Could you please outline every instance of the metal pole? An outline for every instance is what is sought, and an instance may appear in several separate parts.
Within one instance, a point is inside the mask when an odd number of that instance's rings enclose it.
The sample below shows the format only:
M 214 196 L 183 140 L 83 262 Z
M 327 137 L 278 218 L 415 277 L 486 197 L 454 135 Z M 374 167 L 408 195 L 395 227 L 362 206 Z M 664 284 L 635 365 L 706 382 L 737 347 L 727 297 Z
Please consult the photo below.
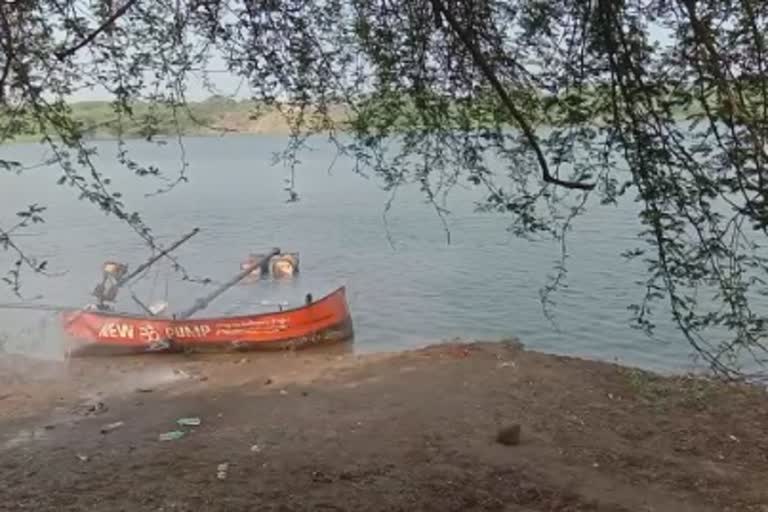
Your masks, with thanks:
M 253 271 L 274 256 L 280 254 L 280 248 L 273 248 L 271 252 L 245 269 L 220 287 L 204 298 L 197 299 L 191 307 L 176 316 L 177 319 L 186 319 L 201 310 L 207 307 L 213 300 L 246 277 Z
M 125 285 L 129 281 L 141 273 L 161 258 L 167 255 L 199 232 L 199 228 L 196 228 L 173 244 L 148 260 L 148 261 L 138 267 L 134 271 L 117 282 L 115 287 L 119 288 Z

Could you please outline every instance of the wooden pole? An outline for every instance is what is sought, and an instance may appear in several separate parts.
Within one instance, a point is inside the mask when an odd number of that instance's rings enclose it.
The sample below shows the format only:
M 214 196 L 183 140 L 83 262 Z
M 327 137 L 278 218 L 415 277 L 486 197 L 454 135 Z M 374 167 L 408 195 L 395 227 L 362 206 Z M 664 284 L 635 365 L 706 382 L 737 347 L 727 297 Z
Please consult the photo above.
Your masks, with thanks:
M 227 290 L 235 285 L 249 275 L 253 271 L 274 256 L 280 254 L 280 248 L 273 248 L 271 252 L 256 261 L 220 287 L 205 297 L 196 300 L 194 304 L 189 308 L 176 316 L 177 319 L 186 319 L 201 310 L 207 307 L 210 303 Z

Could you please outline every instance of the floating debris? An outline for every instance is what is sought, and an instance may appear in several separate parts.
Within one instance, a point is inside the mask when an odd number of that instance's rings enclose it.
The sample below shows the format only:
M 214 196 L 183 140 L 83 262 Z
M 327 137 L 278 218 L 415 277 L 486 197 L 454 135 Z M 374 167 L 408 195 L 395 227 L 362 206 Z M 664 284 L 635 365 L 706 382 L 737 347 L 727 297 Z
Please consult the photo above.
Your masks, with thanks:
M 227 478 L 229 465 L 228 463 L 222 463 L 217 466 L 217 478 L 220 480 L 224 480 Z
M 82 462 L 87 462 L 89 461 L 89 457 L 85 455 L 81 454 L 77 454 L 76 457 Z

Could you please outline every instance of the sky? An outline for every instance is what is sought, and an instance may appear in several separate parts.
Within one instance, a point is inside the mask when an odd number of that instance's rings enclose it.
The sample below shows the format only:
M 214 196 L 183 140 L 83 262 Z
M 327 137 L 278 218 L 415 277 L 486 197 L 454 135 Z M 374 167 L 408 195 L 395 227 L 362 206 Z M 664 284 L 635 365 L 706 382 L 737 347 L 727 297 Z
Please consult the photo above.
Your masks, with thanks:
M 192 72 L 187 83 L 187 99 L 191 101 L 202 101 L 214 94 L 234 97 L 240 99 L 249 98 L 249 86 L 238 77 L 226 70 L 226 66 L 220 56 L 215 56 L 211 61 L 209 73 L 209 81 L 213 83 L 215 90 L 211 91 L 206 89 L 201 73 Z M 101 87 L 91 89 L 81 89 L 77 91 L 70 97 L 71 101 L 111 101 L 114 97 Z

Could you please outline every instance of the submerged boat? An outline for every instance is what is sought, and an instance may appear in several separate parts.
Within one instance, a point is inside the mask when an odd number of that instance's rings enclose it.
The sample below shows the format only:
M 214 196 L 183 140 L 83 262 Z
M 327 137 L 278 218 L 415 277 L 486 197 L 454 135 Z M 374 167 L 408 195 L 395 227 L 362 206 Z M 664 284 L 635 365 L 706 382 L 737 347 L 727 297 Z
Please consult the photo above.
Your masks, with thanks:
M 241 351 L 246 350 L 299 348 L 310 345 L 351 339 L 354 334 L 344 286 L 340 288 L 314 302 L 309 295 L 305 305 L 289 310 L 241 316 L 194 319 L 161 318 L 149 316 L 128 315 L 107 311 L 96 311 L 77 310 L 64 312 L 62 318 L 64 330 L 68 339 L 68 354 L 73 357 L 91 355 L 110 355 L 153 352 L 208 351 Z

